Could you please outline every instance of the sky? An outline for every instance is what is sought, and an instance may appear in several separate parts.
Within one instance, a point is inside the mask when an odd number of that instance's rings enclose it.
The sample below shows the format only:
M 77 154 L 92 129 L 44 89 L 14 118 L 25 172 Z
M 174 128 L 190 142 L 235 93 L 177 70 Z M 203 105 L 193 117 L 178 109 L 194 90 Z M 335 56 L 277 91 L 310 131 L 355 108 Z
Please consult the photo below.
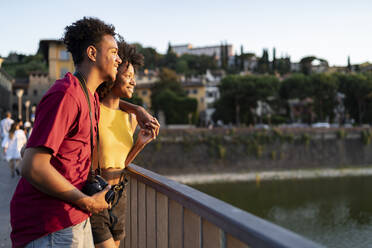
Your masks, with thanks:
M 366 0 L 245 0 L 151 0 L 138 0 L 134 1 L 116 0 L 104 1 L 88 0 L 32 0 L 0 0 L 0 56 L 6 57 L 11 51 L 26 54 L 36 54 L 40 39 L 60 39 L 64 31 L 64 27 L 85 16 L 97 17 L 108 23 L 113 24 L 118 32 L 129 42 L 138 42 L 147 47 L 154 47 L 159 53 L 165 53 L 169 43 L 176 45 L 190 43 L 195 47 L 215 45 L 220 45 L 222 41 L 233 45 L 236 52 L 240 53 L 240 47 L 243 46 L 244 52 L 252 52 L 261 57 L 263 49 L 268 49 L 270 57 L 275 46 L 277 57 L 289 55 L 292 62 L 297 62 L 303 57 L 313 55 L 327 60 L 330 65 L 336 65 L 345 66 L 349 55 L 352 64 L 362 63 L 368 61 L 372 62 L 372 0 Z

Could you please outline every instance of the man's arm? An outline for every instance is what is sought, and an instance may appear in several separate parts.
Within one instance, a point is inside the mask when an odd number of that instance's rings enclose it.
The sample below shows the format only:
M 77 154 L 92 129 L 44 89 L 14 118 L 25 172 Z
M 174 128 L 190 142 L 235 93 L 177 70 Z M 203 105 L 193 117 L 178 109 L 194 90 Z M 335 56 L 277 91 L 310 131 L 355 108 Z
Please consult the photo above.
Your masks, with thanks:
M 24 156 L 21 162 L 22 176 L 30 183 L 39 190 L 44 193 L 75 205 L 82 209 L 93 213 L 97 213 L 109 207 L 104 198 L 106 193 L 109 189 L 109 187 L 102 191 L 92 196 L 88 196 L 83 193 L 74 186 L 53 167 L 50 163 L 51 155 L 49 150 L 45 148 L 27 148 L 24 153 Z
M 136 114 L 136 118 L 140 127 L 146 129 L 152 129 L 154 133 L 156 137 L 159 131 L 160 125 L 156 119 L 156 118 L 151 115 L 142 107 L 128 102 L 123 100 L 120 100 L 119 105 L 120 110 L 130 113 Z

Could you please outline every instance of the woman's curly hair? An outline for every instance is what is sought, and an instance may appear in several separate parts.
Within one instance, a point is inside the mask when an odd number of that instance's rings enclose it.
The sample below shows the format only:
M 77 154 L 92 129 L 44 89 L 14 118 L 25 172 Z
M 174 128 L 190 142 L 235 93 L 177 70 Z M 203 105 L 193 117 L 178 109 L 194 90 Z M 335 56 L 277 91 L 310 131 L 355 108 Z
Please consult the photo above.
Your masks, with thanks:
M 141 53 L 137 53 L 136 47 L 137 46 L 128 44 L 119 34 L 118 36 L 118 42 L 117 40 L 118 48 L 118 54 L 121 59 L 122 59 L 122 63 L 119 65 L 118 72 L 120 67 L 125 67 L 125 71 L 129 66 L 131 64 L 134 68 L 135 70 L 144 65 L 144 57 Z M 108 81 L 110 82 L 105 82 L 100 85 L 97 89 L 97 92 L 99 96 L 100 100 L 101 100 L 110 92 L 113 87 L 115 83 L 116 82 Z
M 97 46 L 102 39 L 104 35 L 110 35 L 115 36 L 115 26 L 107 24 L 100 20 L 96 18 L 90 17 L 85 17 L 77 21 L 66 27 L 65 30 L 64 36 L 62 39 L 68 50 L 72 55 L 75 66 L 79 64 L 83 61 L 84 56 L 84 52 L 89 45 Z

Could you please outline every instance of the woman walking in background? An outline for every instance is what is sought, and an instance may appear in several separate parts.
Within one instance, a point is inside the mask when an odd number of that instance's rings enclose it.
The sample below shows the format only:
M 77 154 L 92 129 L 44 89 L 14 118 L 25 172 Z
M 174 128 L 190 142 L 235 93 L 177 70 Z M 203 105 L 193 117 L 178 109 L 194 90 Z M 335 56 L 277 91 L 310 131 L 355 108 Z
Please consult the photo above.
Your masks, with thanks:
M 5 156 L 5 159 L 8 161 L 11 172 L 11 175 L 13 178 L 16 170 L 17 174 L 18 175 L 19 175 L 19 171 L 18 164 L 21 158 L 21 154 L 20 154 L 22 147 L 26 144 L 27 140 L 25 133 L 21 128 L 20 130 L 21 123 L 22 122 L 18 121 L 12 124 L 8 134 L 6 134 L 2 142 L 3 151 Z

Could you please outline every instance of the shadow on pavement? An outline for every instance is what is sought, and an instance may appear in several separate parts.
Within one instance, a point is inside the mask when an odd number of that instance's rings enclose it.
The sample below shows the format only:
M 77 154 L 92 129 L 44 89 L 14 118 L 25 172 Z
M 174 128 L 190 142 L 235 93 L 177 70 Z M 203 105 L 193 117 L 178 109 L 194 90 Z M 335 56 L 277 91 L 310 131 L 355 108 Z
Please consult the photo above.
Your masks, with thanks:
M 0 247 L 11 247 L 10 234 L 11 230 L 10 221 L 10 213 L 9 209 L 10 203 L 12 196 L 20 177 L 16 175 L 13 179 L 11 176 L 10 170 L 8 166 L 8 163 L 4 160 L 2 155 L 0 153 L 0 212 Z

